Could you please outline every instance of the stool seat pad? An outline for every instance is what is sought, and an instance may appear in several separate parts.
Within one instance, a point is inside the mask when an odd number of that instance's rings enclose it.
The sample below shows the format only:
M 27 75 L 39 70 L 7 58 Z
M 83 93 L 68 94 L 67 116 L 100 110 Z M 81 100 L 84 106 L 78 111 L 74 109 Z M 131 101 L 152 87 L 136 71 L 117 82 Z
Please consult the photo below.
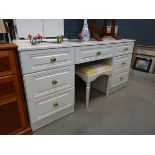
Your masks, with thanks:
M 76 72 L 79 72 L 88 76 L 99 73 L 111 70 L 113 68 L 109 65 L 104 63 L 99 63 L 101 64 L 93 64 L 89 65 L 91 64 L 84 66 L 80 66 L 82 67 L 77 68 Z

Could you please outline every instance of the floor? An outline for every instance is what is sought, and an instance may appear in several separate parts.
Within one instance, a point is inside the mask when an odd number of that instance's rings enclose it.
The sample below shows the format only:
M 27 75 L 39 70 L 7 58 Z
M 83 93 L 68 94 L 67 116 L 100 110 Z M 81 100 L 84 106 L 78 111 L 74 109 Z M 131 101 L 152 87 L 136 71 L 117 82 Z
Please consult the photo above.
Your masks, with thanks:
M 107 97 L 100 92 L 92 88 L 91 91 L 90 103 L 87 109 L 85 107 L 85 90 L 84 83 L 79 80 L 78 82 L 81 89 L 76 88 L 76 93 L 78 90 L 76 97 L 75 112 L 60 119 L 34 132 L 37 136 L 38 134 L 43 135 L 99 135 L 97 134 L 104 135 L 126 135 L 131 134 L 135 135 L 140 134 L 155 134 L 155 82 L 153 82 L 133 76 L 130 76 L 127 86 L 116 92 Z

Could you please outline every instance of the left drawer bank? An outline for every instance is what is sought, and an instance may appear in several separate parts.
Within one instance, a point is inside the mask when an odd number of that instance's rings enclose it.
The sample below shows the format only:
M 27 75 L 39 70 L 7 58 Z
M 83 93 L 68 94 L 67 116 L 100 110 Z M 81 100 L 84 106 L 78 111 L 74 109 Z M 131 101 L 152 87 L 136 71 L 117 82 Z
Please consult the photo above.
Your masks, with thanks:
M 59 48 L 55 49 L 49 48 L 51 49 L 41 49 L 25 50 L 19 51 L 19 56 L 21 65 L 24 84 L 25 89 L 28 108 L 30 119 L 32 130 L 34 131 L 60 118 L 70 113 L 74 112 L 74 91 L 75 87 L 74 83 L 75 83 L 74 79 L 75 74 L 74 57 L 74 48 Z

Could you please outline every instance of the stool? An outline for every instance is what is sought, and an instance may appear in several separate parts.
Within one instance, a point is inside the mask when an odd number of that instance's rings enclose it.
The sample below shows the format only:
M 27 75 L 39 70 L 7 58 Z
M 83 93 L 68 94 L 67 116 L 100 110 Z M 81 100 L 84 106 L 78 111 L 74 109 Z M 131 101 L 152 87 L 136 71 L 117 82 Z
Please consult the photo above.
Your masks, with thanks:
M 91 83 L 93 81 L 97 78 L 102 75 L 107 75 L 108 77 L 108 79 L 106 91 L 106 96 L 110 95 L 109 94 L 109 87 L 110 83 L 109 81 L 111 76 L 112 68 L 110 65 L 103 63 L 96 63 L 94 64 L 86 64 L 86 65 L 84 64 L 83 66 L 77 67 L 76 71 L 76 75 L 77 75 L 81 78 L 86 82 L 86 107 L 88 107 L 89 102 L 89 98 Z

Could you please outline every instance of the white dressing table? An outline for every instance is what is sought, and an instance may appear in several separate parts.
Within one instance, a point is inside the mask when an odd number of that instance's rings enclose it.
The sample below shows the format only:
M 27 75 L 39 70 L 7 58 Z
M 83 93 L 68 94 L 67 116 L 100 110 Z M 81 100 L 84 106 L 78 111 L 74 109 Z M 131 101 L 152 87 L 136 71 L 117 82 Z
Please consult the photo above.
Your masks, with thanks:
M 75 88 L 75 65 L 98 60 L 105 60 L 110 57 L 113 69 L 112 76 L 110 83 L 110 92 L 116 91 L 127 84 L 130 66 L 134 43 L 134 40 L 129 40 L 123 39 L 121 40 L 107 40 L 99 42 L 97 41 L 93 41 L 85 42 L 81 43 L 72 41 L 73 42 L 65 42 L 61 44 L 53 43 L 43 43 L 36 45 L 32 45 L 28 42 L 15 42 L 18 46 L 18 50 L 21 64 L 22 72 L 26 95 L 28 108 L 30 117 L 31 125 L 33 131 L 41 127 L 50 123 L 55 120 L 60 118 L 70 113 L 74 112 L 75 94 L 74 96 Z

